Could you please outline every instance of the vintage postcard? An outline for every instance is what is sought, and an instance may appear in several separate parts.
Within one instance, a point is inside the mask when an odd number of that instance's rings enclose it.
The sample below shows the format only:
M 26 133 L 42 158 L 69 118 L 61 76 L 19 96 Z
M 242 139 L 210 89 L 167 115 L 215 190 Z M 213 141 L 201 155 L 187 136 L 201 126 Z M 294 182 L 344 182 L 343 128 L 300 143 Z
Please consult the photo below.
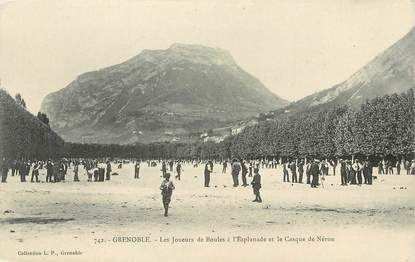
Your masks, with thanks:
M 0 0 L 0 261 L 218 261 L 338 261 L 415 262 L 415 2 L 411 0 L 166 0 Z

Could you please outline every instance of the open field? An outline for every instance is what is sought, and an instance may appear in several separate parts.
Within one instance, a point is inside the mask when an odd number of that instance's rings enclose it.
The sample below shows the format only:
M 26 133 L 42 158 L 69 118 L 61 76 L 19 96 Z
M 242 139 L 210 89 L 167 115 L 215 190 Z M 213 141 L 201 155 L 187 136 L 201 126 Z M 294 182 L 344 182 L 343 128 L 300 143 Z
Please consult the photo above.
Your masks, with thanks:
M 164 218 L 159 188 L 161 180 L 159 167 L 149 167 L 143 162 L 140 172 L 140 179 L 133 179 L 133 164 L 125 164 L 122 169 L 113 168 L 119 175 L 111 177 L 111 181 L 88 183 L 81 168 L 79 183 L 72 182 L 73 171 L 69 169 L 66 183 L 21 183 L 18 176 L 9 176 L 7 184 L 0 184 L 0 261 L 129 261 L 196 261 L 202 259 L 213 261 L 284 261 L 379 261 L 415 261 L 415 176 L 379 175 L 372 186 L 340 186 L 340 175 L 327 177 L 323 188 L 313 189 L 304 184 L 282 183 L 282 169 L 261 169 L 262 187 L 261 194 L 264 202 L 260 204 L 251 202 L 254 197 L 251 187 L 233 188 L 230 172 L 221 175 L 221 166 L 215 165 L 210 188 L 203 188 L 203 165 L 196 168 L 185 165 L 181 182 L 173 179 L 176 189 L 173 194 L 169 218 Z M 136 236 L 148 237 L 148 242 L 116 242 L 118 236 Z M 243 242 L 236 236 L 257 238 L 264 237 L 266 242 Z M 43 255 L 18 255 L 23 251 L 39 253 Z M 61 254 L 78 250 L 82 255 Z M 45 174 L 43 169 L 40 176 L 41 181 L 45 181 Z M 181 241 L 172 243 L 172 237 Z M 199 236 L 205 242 L 197 242 Z M 59 255 L 51 255 L 52 250 Z

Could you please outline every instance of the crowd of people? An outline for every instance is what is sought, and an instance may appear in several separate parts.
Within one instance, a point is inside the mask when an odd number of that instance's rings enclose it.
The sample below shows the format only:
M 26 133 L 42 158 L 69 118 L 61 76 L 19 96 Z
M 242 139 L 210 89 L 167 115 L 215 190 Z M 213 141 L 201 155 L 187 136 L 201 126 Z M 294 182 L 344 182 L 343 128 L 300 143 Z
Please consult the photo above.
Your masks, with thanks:
M 160 168 L 163 180 L 160 187 L 163 205 L 165 211 L 164 215 L 168 217 L 168 209 L 172 194 L 175 187 L 171 179 L 171 173 L 175 174 L 174 178 L 180 182 L 184 170 L 183 165 L 192 166 L 196 169 L 200 165 L 204 165 L 203 187 L 210 187 L 211 176 L 215 165 L 221 166 L 221 174 L 226 174 L 230 167 L 233 188 L 240 186 L 249 187 L 248 178 L 252 178 L 250 182 L 255 198 L 253 202 L 262 203 L 260 191 L 261 187 L 260 169 L 281 169 L 274 171 L 281 174 L 282 183 L 307 183 L 311 188 L 324 187 L 325 176 L 336 175 L 338 164 L 340 173 L 339 181 L 341 186 L 352 185 L 371 185 L 373 181 L 373 171 L 375 167 L 373 161 L 357 159 L 350 160 L 346 159 L 327 160 L 311 159 L 267 159 L 247 160 L 235 158 L 231 160 L 209 160 L 205 161 L 199 160 L 149 160 L 145 161 L 150 168 Z M 82 165 L 87 182 L 102 182 L 111 180 L 111 176 L 115 174 L 111 166 L 116 165 L 121 170 L 123 163 L 130 163 L 130 160 L 87 159 L 62 159 L 42 161 L 18 160 L 9 160 L 2 158 L 0 163 L 1 177 L 1 182 L 6 183 L 9 172 L 13 176 L 19 176 L 21 182 L 26 182 L 29 175 L 31 183 L 40 183 L 39 170 L 46 170 L 46 183 L 54 183 L 65 182 L 69 169 L 73 174 L 73 182 L 79 182 L 80 167 Z M 382 160 L 376 163 L 379 175 L 402 174 L 415 175 L 415 160 L 399 160 L 395 162 L 388 160 Z M 143 161 L 133 159 L 134 179 L 140 179 L 140 168 Z

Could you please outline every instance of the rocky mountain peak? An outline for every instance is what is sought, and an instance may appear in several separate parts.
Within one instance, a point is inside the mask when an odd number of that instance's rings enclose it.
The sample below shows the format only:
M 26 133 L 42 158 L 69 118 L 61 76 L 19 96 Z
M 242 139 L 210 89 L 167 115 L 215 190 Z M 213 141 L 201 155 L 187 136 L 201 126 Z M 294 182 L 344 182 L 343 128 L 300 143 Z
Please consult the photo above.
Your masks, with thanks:
M 137 63 L 145 61 L 147 62 L 154 63 L 168 64 L 175 63 L 179 61 L 183 61 L 190 62 L 195 64 L 210 65 L 219 65 L 236 66 L 235 60 L 229 52 L 225 50 L 218 48 L 214 48 L 203 46 L 203 45 L 175 43 L 171 45 L 168 49 L 162 50 L 144 50 L 137 56 L 128 61 L 130 63 Z

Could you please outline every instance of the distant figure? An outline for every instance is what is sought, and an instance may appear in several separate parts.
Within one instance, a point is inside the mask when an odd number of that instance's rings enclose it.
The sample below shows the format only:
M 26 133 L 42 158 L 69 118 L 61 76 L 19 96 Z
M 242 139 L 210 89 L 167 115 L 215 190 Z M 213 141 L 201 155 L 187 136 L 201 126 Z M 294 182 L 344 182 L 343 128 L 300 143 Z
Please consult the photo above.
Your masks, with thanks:
M 310 174 L 311 168 L 311 162 L 309 161 L 307 161 L 306 170 L 306 182 L 307 184 L 311 184 L 311 172 Z
M 92 167 L 87 167 L 86 170 L 88 179 L 87 180 L 88 182 L 92 182 L 93 181 L 92 178 L 94 173 L 95 175 L 94 169 L 90 168 Z
M 227 169 L 227 161 L 226 159 L 223 163 L 223 166 L 222 173 L 225 174 Z
M 295 161 L 292 161 L 289 167 L 291 171 L 292 175 L 292 181 L 293 183 L 297 183 L 298 182 L 297 180 L 296 165 Z
M 170 172 L 174 171 L 173 170 L 173 166 L 174 164 L 173 160 L 170 160 L 169 162 Z
M 139 179 L 140 163 L 139 161 L 136 161 L 134 168 L 134 177 L 135 179 Z
M 3 158 L 0 164 L 1 166 L 1 181 L 2 183 L 6 183 L 8 173 L 9 169 L 8 162 L 6 159 L 7 158 Z
M 80 163 L 76 162 L 74 164 L 74 170 L 73 168 L 74 176 L 74 182 L 79 182 L 79 176 L 78 178 L 79 170 L 79 164 Z
M 161 167 L 162 175 L 164 178 L 167 171 L 166 163 L 164 160 L 162 163 L 162 169 Z
M 101 161 L 98 165 L 98 172 L 99 182 L 104 182 L 105 180 L 105 174 L 106 164 L 102 162 Z
M 379 161 L 378 166 L 378 174 L 384 174 L 383 162 L 381 161 Z
M 336 173 L 336 170 L 338 162 L 337 159 L 333 159 L 335 160 L 332 160 L 331 164 L 333 167 L 333 174 L 335 177 Z
M 22 164 L 20 172 L 20 178 L 21 182 L 26 182 L 26 176 L 29 174 L 30 170 L 30 163 L 25 161 Z
M 252 177 L 253 175 L 252 171 L 253 173 L 253 165 L 251 160 L 249 163 L 249 167 L 248 168 L 249 172 L 248 177 Z
M 181 180 L 181 173 L 183 169 L 180 161 L 178 161 L 176 165 L 176 174 L 175 178 L 179 180 Z
M 366 160 L 363 166 L 364 183 L 370 185 L 372 184 L 372 181 L 373 167 L 370 161 L 368 160 Z
M 347 164 L 345 160 L 340 159 L 340 169 L 341 181 L 341 185 L 345 186 L 345 184 L 346 186 L 348 182 L 347 179 Z
M 235 187 L 239 186 L 239 178 L 238 180 L 239 173 L 241 169 L 241 167 L 236 159 L 234 159 L 231 167 L 232 167 L 232 171 L 233 187 Z
M 248 186 L 246 177 L 248 173 L 248 170 L 244 161 L 241 158 L 240 163 L 241 163 L 242 177 L 242 186 L 244 187 Z
M 350 177 L 350 184 L 355 185 L 357 184 L 357 173 L 359 170 L 359 166 L 357 162 L 357 160 L 355 160 L 355 161 L 352 165 Z
M 302 180 L 303 182 L 304 166 L 304 162 L 301 160 L 298 164 L 299 182 L 298 180 L 299 183 L 303 183 Z
M 255 199 L 251 202 L 256 202 L 261 203 L 262 201 L 262 199 L 260 195 L 261 183 L 261 177 L 259 173 L 259 169 L 257 168 L 254 169 L 254 174 L 253 179 L 251 183 L 255 197 Z
M 401 169 L 401 160 L 398 160 L 396 164 L 397 174 L 398 175 L 400 175 Z
M 32 183 L 34 182 L 34 178 L 36 178 L 36 181 L 37 183 L 40 182 L 38 177 L 39 175 L 39 164 L 36 162 L 35 161 L 33 168 L 31 177 L 31 181 Z
M 289 177 L 289 175 L 287 167 L 287 165 L 289 164 L 285 163 L 283 165 L 283 182 L 290 182 Z
M 212 165 L 213 165 L 212 161 L 209 160 L 206 164 L 205 166 L 204 173 L 204 187 L 209 187 L 210 181 L 210 174 L 211 174 L 213 170 L 212 169 Z
M 164 179 L 160 187 L 162 198 L 163 205 L 165 212 L 164 211 L 164 216 L 167 217 L 168 215 L 168 211 L 169 205 L 171 201 L 171 197 L 174 189 L 175 189 L 173 182 L 169 180 L 170 178 L 170 173 L 166 173 L 164 176 Z
M 109 161 L 107 161 L 106 166 L 106 180 L 110 180 L 111 173 L 112 171 L 111 162 Z
M 310 174 L 312 177 L 311 188 L 317 188 L 319 181 L 320 170 L 319 165 L 319 160 L 316 159 L 311 163 L 310 168 Z

